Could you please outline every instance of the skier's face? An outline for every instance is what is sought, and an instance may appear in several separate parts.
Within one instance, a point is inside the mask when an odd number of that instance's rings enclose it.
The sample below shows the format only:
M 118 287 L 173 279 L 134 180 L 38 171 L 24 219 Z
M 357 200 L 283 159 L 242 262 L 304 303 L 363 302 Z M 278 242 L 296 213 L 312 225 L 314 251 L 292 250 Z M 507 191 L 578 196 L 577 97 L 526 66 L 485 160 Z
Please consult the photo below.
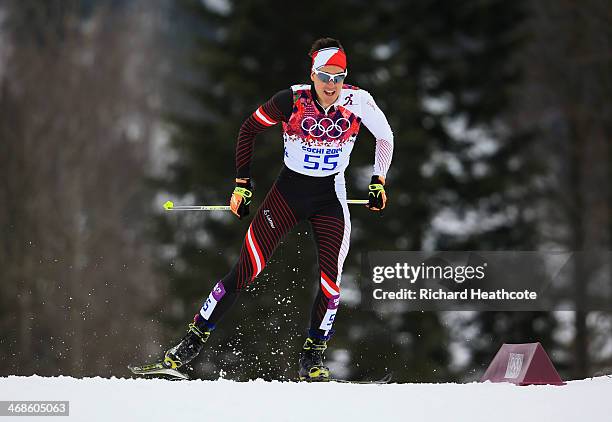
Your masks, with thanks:
M 343 81 L 344 80 L 336 81 L 340 78 L 330 78 L 326 75 L 322 75 L 324 79 L 328 79 L 327 82 L 323 82 L 319 76 L 313 71 L 311 74 L 311 80 L 313 81 L 318 98 L 322 106 L 327 106 L 335 102 L 339 96 Z M 343 74 L 344 70 L 340 67 L 335 65 L 325 65 L 317 70 L 326 73 L 324 74 L 333 75 Z

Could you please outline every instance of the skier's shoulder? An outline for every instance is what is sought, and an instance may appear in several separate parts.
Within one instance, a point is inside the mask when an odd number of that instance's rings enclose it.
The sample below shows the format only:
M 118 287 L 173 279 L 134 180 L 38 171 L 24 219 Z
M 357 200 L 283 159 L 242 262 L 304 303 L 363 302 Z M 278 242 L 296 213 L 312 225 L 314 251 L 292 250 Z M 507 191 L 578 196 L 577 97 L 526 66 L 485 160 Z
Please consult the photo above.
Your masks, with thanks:
M 343 90 L 356 91 L 365 91 L 361 89 L 361 88 L 354 85 L 347 84 L 343 84 L 342 87 Z
M 357 86 L 348 84 L 343 84 L 342 89 L 341 95 L 345 98 L 345 103 L 350 98 L 354 104 L 366 104 L 368 101 L 373 102 L 373 98 L 369 91 Z
M 291 91 L 295 94 L 300 93 L 306 91 L 310 91 L 311 89 L 311 85 L 309 84 L 295 84 L 290 87 Z
M 367 100 L 373 98 L 371 93 L 368 91 L 360 87 L 353 85 L 347 84 L 343 84 L 343 85 L 342 89 L 343 93 L 354 94 L 352 95 L 358 98 Z
M 372 95 L 366 90 L 356 86 L 347 84 L 343 84 L 341 94 L 340 104 L 344 107 L 350 110 L 350 111 L 363 118 L 364 114 L 370 113 L 372 111 L 372 105 L 375 105 Z
M 285 121 L 289 118 L 293 105 L 293 93 L 291 89 L 287 88 L 279 91 L 272 97 L 271 102 L 281 112 L 283 116 Z

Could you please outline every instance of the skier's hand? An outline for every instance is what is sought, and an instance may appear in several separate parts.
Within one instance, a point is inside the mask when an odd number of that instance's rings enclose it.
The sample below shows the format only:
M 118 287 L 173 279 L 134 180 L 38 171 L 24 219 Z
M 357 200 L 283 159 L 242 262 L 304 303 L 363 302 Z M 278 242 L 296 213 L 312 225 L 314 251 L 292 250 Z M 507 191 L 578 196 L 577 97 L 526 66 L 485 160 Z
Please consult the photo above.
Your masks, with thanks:
M 385 180 L 382 176 L 373 175 L 368 187 L 369 191 L 368 195 L 369 203 L 365 206 L 373 211 L 379 211 L 384 209 L 386 205 L 387 198 L 386 193 L 384 188 Z
M 234 190 L 230 199 L 230 207 L 232 212 L 240 219 L 245 216 L 249 215 L 249 205 L 251 201 L 252 193 L 252 187 L 250 179 L 236 179 L 236 186 Z

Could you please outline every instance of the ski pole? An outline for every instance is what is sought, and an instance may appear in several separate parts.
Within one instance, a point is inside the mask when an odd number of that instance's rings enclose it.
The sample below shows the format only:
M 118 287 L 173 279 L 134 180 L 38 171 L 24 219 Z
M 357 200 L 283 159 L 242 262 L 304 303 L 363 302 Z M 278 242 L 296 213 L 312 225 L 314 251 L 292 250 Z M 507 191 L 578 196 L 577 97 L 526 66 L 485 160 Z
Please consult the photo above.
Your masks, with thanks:
M 164 209 L 168 211 L 229 211 L 231 206 L 219 205 L 176 205 L 176 207 L 172 201 L 166 201 L 163 205 Z M 351 205 L 363 205 L 368 204 L 369 200 L 348 199 L 347 203 Z

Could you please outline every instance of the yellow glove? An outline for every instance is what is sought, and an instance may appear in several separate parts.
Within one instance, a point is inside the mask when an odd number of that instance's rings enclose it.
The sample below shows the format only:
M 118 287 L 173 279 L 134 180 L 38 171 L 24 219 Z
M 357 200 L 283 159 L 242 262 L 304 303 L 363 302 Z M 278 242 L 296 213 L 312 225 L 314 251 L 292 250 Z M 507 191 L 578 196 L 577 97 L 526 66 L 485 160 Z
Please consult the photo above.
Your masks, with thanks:
M 386 193 L 384 188 L 385 180 L 382 176 L 373 175 L 368 187 L 369 191 L 368 195 L 369 203 L 365 206 L 374 211 L 379 211 L 384 209 L 386 205 L 387 198 Z
M 250 179 L 236 179 L 236 186 L 234 190 L 230 199 L 230 207 L 232 212 L 240 219 L 245 216 L 249 215 L 249 205 L 251 201 L 252 193 L 252 187 Z

